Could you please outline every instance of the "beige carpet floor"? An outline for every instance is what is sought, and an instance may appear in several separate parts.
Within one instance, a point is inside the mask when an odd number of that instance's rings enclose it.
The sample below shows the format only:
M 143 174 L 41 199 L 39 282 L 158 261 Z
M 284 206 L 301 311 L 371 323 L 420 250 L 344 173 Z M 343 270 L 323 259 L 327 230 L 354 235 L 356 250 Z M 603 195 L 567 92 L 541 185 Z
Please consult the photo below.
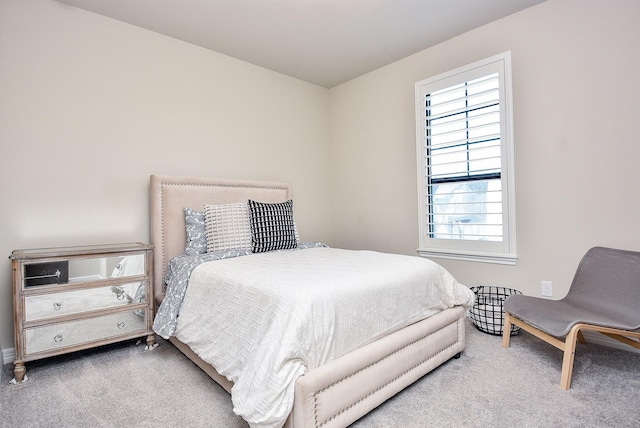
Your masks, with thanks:
M 562 353 L 525 332 L 513 337 L 510 349 L 502 349 L 499 337 L 483 334 L 467 323 L 467 348 L 459 359 L 449 361 L 354 424 L 357 428 L 384 427 L 598 427 L 640 427 L 640 354 L 592 345 L 578 345 L 572 388 L 568 392 L 559 388 Z M 27 364 L 28 381 L 19 385 L 9 385 L 13 368 L 11 364 L 3 366 L 0 389 L 0 427 L 201 427 L 246 428 L 247 424 L 233 413 L 229 395 L 166 341 L 159 340 L 160 346 L 149 352 L 133 341 L 33 362 Z

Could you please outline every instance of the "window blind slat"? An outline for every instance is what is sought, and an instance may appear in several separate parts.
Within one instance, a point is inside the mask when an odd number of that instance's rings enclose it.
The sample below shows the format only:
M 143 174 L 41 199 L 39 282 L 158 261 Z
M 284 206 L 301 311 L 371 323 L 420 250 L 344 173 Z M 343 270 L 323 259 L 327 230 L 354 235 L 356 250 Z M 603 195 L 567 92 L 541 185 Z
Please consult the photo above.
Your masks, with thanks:
M 460 144 L 455 146 L 445 147 L 431 150 L 430 153 L 425 156 L 425 159 L 429 161 L 433 160 L 444 159 L 443 163 L 447 163 L 447 158 L 462 156 L 468 158 L 478 159 L 478 157 L 500 157 L 501 147 L 498 140 L 494 140 L 492 141 L 481 141 L 468 146 Z
M 426 130 L 433 131 L 440 128 L 451 127 L 458 125 L 459 127 L 466 128 L 467 124 L 471 122 L 477 123 L 483 121 L 487 122 L 491 119 L 491 124 L 500 124 L 499 111 L 497 110 L 485 111 L 482 113 L 471 116 L 464 115 L 465 111 L 463 111 L 453 116 L 447 118 L 448 120 L 443 119 L 438 121 L 431 119 L 425 127 Z
M 485 109 L 499 105 L 498 92 L 496 89 L 494 98 L 486 100 L 482 102 L 471 103 L 468 101 L 478 101 L 476 96 L 462 97 L 458 99 L 447 102 L 444 106 L 440 105 L 436 107 L 433 100 L 426 99 L 427 104 L 425 114 L 431 120 L 438 121 L 461 114 Z
M 496 127 L 500 124 L 491 124 L 477 127 L 460 130 L 451 130 L 429 135 L 426 141 L 431 143 L 432 148 L 437 149 L 437 148 L 466 143 L 473 143 L 477 140 L 490 139 L 499 139 L 499 127 L 496 133 Z M 478 132 L 485 130 L 488 132 Z

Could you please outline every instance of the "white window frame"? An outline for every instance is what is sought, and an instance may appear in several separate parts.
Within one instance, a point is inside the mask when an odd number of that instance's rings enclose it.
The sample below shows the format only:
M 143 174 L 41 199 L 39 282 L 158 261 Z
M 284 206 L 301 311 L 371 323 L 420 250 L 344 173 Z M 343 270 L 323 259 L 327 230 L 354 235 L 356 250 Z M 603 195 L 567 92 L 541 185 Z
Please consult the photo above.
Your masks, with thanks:
M 515 265 L 517 261 L 516 242 L 514 151 L 512 99 L 511 58 L 509 51 L 415 83 L 416 113 L 418 186 L 419 230 L 420 235 L 418 253 L 422 256 Z M 429 225 L 429 203 L 426 152 L 427 139 L 425 98 L 427 94 L 497 72 L 499 77 L 500 105 L 501 176 L 503 241 L 493 241 L 435 238 L 430 236 Z

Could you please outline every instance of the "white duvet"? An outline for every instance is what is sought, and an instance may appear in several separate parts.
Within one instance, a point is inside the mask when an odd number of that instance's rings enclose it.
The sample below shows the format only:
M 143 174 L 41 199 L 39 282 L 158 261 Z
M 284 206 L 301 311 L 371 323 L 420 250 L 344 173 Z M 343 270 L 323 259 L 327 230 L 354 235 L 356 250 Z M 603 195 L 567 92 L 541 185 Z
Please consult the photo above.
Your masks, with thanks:
M 292 409 L 295 381 L 300 375 L 371 341 L 455 305 L 472 306 L 475 294 L 459 283 L 443 268 L 425 258 L 387 254 L 369 251 L 354 251 L 326 248 L 313 248 L 304 250 L 265 253 L 204 263 L 193 271 L 180 312 L 175 337 L 188 345 L 204 360 L 214 366 L 218 372 L 234 382 L 232 393 L 234 412 L 241 416 L 253 427 L 281 427 Z

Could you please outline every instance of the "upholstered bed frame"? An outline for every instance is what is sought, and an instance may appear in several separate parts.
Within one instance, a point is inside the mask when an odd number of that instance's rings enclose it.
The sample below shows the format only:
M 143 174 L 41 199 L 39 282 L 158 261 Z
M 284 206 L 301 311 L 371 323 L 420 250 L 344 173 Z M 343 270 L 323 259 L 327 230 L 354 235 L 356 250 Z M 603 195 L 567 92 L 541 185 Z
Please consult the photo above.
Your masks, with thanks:
M 461 352 L 465 348 L 464 313 L 463 307 L 454 307 L 375 341 L 309 372 L 299 378 L 296 383 L 293 408 L 285 427 L 346 427 L 427 373 Z M 164 296 L 163 277 L 170 258 L 183 254 L 186 240 L 183 207 L 203 211 L 203 204 L 220 204 L 242 202 L 252 199 L 264 202 L 280 202 L 291 198 L 290 187 L 285 183 L 217 179 L 194 177 L 177 177 L 152 175 L 150 182 L 151 231 L 154 248 L 154 290 L 158 306 Z M 201 359 L 186 345 L 171 337 L 171 342 L 229 392 L 233 384 L 217 373 L 213 367 Z

